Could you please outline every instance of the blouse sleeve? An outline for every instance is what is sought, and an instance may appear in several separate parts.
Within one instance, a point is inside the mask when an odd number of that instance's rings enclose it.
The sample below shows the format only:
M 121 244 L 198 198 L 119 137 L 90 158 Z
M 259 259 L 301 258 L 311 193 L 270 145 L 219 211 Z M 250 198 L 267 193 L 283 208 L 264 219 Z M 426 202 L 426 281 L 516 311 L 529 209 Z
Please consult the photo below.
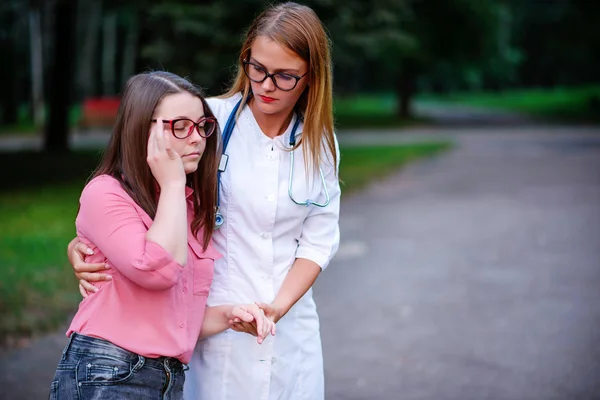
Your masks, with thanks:
M 298 247 L 296 254 L 296 258 L 303 258 L 311 260 L 320 266 L 323 271 L 326 268 L 338 249 L 340 240 L 339 219 L 340 201 L 341 192 L 338 175 L 340 155 L 338 142 L 336 137 L 334 137 L 337 156 L 337 164 L 334 168 L 330 153 L 326 153 L 328 156 L 322 166 L 325 181 L 330 197 L 330 203 L 325 207 L 311 206 L 311 210 L 304 221 Z
M 132 200 L 114 179 L 109 177 L 100 177 L 92 181 L 84 188 L 80 200 L 80 208 L 76 221 L 77 233 L 95 245 L 104 255 L 112 266 L 127 278 L 146 289 L 155 290 L 165 290 L 175 285 L 178 281 L 183 268 L 162 246 L 146 239 L 147 229 Z

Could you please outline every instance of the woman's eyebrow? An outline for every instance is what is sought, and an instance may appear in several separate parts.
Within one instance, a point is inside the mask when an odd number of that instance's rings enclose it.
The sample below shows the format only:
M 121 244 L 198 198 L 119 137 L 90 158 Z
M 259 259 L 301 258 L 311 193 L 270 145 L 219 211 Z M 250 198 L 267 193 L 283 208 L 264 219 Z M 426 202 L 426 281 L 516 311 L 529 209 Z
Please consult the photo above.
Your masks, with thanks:
M 299 73 L 299 70 L 291 68 L 286 68 L 288 69 L 277 69 L 273 70 L 274 72 L 275 73 L 287 71 L 288 72 L 292 72 Z M 254 58 L 252 57 L 251 56 L 250 61 L 260 66 L 266 70 L 268 70 L 264 65 Z
M 188 119 L 194 121 L 194 118 L 193 118 L 186 116 L 181 115 L 170 119 L 171 120 L 184 119 Z M 201 115 L 200 117 L 196 119 L 196 122 L 200 121 L 201 119 L 205 118 L 205 115 Z

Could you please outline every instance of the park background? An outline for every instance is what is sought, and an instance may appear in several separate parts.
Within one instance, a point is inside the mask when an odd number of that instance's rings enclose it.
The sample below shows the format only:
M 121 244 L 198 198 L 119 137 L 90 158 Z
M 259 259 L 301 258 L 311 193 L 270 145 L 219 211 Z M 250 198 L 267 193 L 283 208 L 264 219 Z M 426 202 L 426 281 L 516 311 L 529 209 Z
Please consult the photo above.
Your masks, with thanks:
M 78 195 L 97 162 L 110 131 L 122 86 L 130 75 L 147 70 L 167 70 L 190 78 L 210 96 L 222 94 L 232 80 L 243 33 L 253 18 L 271 2 L 260 0 L 213 1 L 105 0 L 4 0 L 0 5 L 0 166 L 0 345 L 6 358 L 63 328 L 80 300 L 77 284 L 65 256 L 66 245 L 73 236 Z M 526 126 L 590 128 L 600 122 L 600 2 L 587 0 L 313 0 L 298 2 L 312 7 L 323 21 L 332 41 L 335 125 L 342 145 L 341 176 L 345 198 L 352 200 L 373 183 L 383 182 L 407 163 L 419 159 L 431 159 L 457 148 L 453 133 L 509 131 Z

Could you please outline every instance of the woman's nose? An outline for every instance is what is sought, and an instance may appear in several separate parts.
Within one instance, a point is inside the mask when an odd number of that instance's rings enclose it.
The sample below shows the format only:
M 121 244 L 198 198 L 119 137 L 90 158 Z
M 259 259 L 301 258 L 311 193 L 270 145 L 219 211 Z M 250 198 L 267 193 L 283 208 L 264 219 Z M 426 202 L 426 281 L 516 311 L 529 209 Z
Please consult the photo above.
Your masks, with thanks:
M 193 129 L 193 131 L 189 138 L 190 138 L 190 143 L 195 144 L 199 142 L 205 138 L 200 135 L 198 131 L 198 129 Z
M 263 82 L 261 86 L 262 86 L 263 89 L 267 91 L 271 91 L 275 90 L 276 87 L 273 80 L 275 78 L 271 77 L 267 77 Z

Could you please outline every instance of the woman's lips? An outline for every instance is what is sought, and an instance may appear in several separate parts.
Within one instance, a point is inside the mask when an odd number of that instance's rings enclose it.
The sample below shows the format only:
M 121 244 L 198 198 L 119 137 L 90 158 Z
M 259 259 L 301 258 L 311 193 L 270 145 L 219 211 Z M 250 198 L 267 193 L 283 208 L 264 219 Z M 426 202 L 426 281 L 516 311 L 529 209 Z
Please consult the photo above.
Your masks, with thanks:
M 266 96 L 260 95 L 258 96 L 263 102 L 268 103 L 270 103 L 276 100 L 276 99 Z

